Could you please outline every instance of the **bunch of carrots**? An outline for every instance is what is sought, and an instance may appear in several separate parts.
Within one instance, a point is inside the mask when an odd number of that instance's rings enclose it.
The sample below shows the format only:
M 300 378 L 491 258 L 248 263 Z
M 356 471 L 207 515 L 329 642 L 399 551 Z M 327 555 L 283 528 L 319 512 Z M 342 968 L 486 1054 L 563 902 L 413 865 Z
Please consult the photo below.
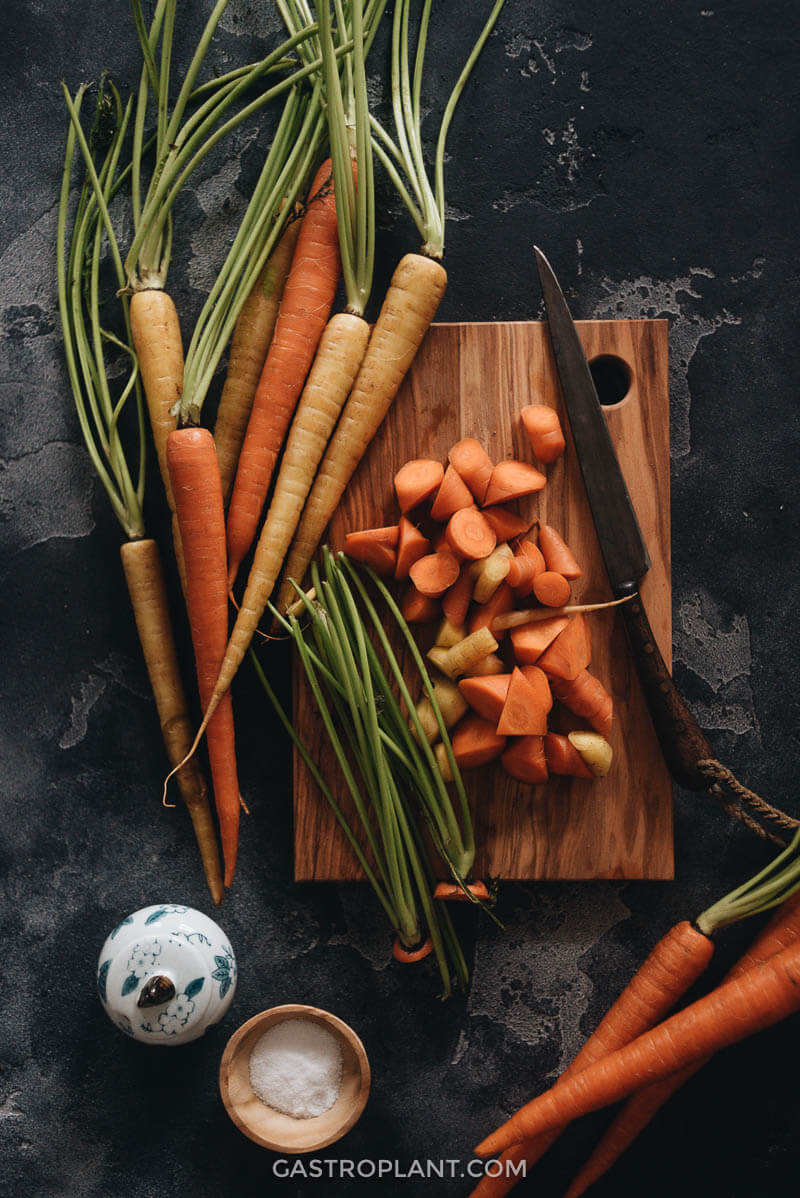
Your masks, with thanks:
M 556 1084 L 521 1108 L 477 1146 L 476 1154 L 533 1166 L 573 1119 L 622 1100 L 628 1100 L 591 1156 L 569 1187 L 568 1198 L 577 1198 L 611 1167 L 663 1104 L 716 1052 L 800 1010 L 800 831 L 789 845 L 757 874 L 693 919 L 680 921 L 659 942 Z M 713 937 L 722 927 L 774 908 L 774 913 L 754 942 L 717 988 L 671 1016 L 670 1011 L 703 974 L 714 952 Z M 498 1198 L 509 1191 L 517 1181 L 517 1175 L 483 1177 L 471 1198 Z

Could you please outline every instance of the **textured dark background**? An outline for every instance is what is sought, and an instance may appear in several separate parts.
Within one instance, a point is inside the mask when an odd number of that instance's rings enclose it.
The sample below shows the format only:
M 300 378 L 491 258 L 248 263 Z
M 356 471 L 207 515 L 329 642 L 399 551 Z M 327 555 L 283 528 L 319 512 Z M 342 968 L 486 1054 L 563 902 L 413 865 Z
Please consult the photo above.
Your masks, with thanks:
M 74 88 L 107 67 L 123 89 L 136 79 L 137 50 L 126 0 L 8 0 L 3 8 L 0 208 L 2 219 L 0 543 L 2 547 L 3 1017 L 0 1032 L 0 1190 L 9 1194 L 97 1198 L 294 1194 L 467 1194 L 465 1181 L 276 1181 L 272 1156 L 243 1138 L 225 1116 L 216 1089 L 217 1064 L 228 1034 L 249 1015 L 278 1002 L 309 1001 L 338 1012 L 362 1034 L 374 1069 L 373 1095 L 358 1127 L 324 1158 L 469 1159 L 470 1146 L 567 1062 L 656 939 L 677 917 L 692 916 L 762 865 L 769 852 L 708 800 L 676 790 L 676 882 L 669 884 L 505 885 L 499 901 L 505 932 L 464 919 L 474 979 L 468 996 L 440 1004 L 432 970 L 397 970 L 372 896 L 358 887 L 294 886 L 291 875 L 288 751 L 248 673 L 237 684 L 243 789 L 253 811 L 244 828 L 237 884 L 219 916 L 240 958 L 240 988 L 224 1024 L 199 1043 L 164 1053 L 126 1041 L 106 1020 L 93 990 L 95 959 L 107 931 L 127 912 L 162 899 L 210 908 L 185 814 L 158 805 L 164 761 L 116 555 L 119 535 L 80 442 L 63 368 L 55 301 L 54 240 L 65 123 L 59 78 Z M 528 318 L 542 314 L 530 256 L 534 240 L 549 252 L 577 316 L 666 316 L 670 322 L 673 488 L 674 649 L 676 678 L 718 753 L 753 788 L 798 815 L 797 456 L 798 21 L 795 3 L 757 0 L 597 3 L 509 0 L 458 109 L 449 144 L 446 320 Z M 665 1110 L 595 1193 L 773 1198 L 798 1189 L 798 1018 L 716 1059 Z M 190 185 L 176 213 L 176 256 L 169 282 L 188 330 L 268 142 L 269 121 L 242 129 Z M 479 22 L 479 5 L 443 0 L 434 16 L 426 88 L 434 118 Z M 279 28 L 269 3 L 231 0 L 210 60 L 220 69 L 251 60 Z M 520 1192 L 557 1196 L 604 1122 L 600 1115 L 570 1130 Z M 395 203 L 381 217 L 376 297 L 411 233 Z M 210 3 L 185 0 L 180 10 L 179 60 Z M 711 978 L 729 965 L 753 929 L 722 933 Z M 385 58 L 379 45 L 371 64 L 374 95 L 385 96 Z M 150 525 L 162 527 L 155 485 Z

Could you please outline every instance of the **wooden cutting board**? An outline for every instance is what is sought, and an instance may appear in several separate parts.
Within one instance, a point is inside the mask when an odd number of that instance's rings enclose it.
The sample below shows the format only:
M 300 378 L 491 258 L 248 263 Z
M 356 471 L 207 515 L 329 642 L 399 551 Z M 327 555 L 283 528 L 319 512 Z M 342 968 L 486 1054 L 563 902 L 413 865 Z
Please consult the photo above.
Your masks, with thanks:
M 525 404 L 541 400 L 558 408 L 567 436 L 567 450 L 560 460 L 547 468 L 547 488 L 521 503 L 522 515 L 539 516 L 562 533 L 583 566 L 584 576 L 573 585 L 574 601 L 593 602 L 611 597 L 562 403 L 546 326 L 539 321 L 433 325 L 391 412 L 361 464 L 329 529 L 328 543 L 341 548 L 345 531 L 396 523 L 399 514 L 392 488 L 393 473 L 408 459 L 427 456 L 445 461 L 449 446 L 465 435 L 477 436 L 494 460 L 513 457 L 533 460 L 518 414 Z M 614 696 L 613 767 L 605 780 L 556 779 L 534 789 L 506 777 L 497 764 L 464 774 L 474 813 L 477 847 L 475 875 L 524 880 L 567 880 L 608 878 L 665 879 L 673 877 L 672 790 L 642 696 L 619 616 L 607 611 L 590 615 L 593 645 L 592 669 Z M 622 360 L 630 374 L 629 390 L 621 401 L 604 410 L 653 565 L 641 588 L 653 629 L 668 666 L 671 660 L 669 413 L 667 373 L 667 321 L 661 320 L 579 322 L 578 327 L 589 361 L 607 355 Z M 296 753 L 294 764 L 295 880 L 347 881 L 361 878 L 357 862 L 326 803 Z M 308 692 L 295 669 L 294 704 L 296 726 L 345 808 L 348 804 Z

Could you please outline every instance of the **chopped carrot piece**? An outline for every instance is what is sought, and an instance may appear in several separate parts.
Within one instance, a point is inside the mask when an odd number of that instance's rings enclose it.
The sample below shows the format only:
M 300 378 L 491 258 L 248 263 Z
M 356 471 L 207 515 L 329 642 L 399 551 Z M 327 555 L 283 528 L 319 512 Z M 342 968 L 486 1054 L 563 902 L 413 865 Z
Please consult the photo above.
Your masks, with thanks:
M 393 944 L 393 956 L 398 962 L 406 964 L 415 963 L 423 959 L 433 951 L 433 944 L 429 935 L 418 947 L 409 949 L 402 945 L 398 937 L 395 937 Z
M 594 777 L 578 751 L 573 746 L 567 737 L 553 732 L 548 732 L 544 737 L 544 748 L 547 766 L 550 773 L 585 778 Z
M 480 677 L 469 677 L 461 679 L 458 684 L 462 696 L 478 714 L 496 726 L 502 713 L 512 674 L 505 673 Z
M 557 412 L 547 405 L 535 404 L 524 407 L 520 414 L 522 422 L 529 438 L 534 455 L 541 463 L 551 463 L 561 455 L 565 448 L 565 439 Z
M 482 510 L 484 516 L 494 530 L 498 543 L 510 541 L 528 532 L 529 522 L 500 504 L 492 507 L 486 507 Z
M 554 695 L 550 681 L 542 669 L 535 665 L 522 665 L 521 671 L 532 685 L 540 702 L 548 713 L 552 708 Z
M 409 576 L 415 587 L 424 595 L 432 597 L 439 597 L 458 579 L 460 571 L 458 559 L 450 552 L 444 550 L 420 557 L 409 569 Z
M 441 484 L 444 476 L 444 468 L 440 462 L 429 459 L 416 459 L 405 463 L 394 476 L 394 485 L 401 512 L 406 513 L 427 500 L 435 493 Z
M 573 580 L 581 576 L 582 570 L 568 546 L 558 532 L 547 524 L 539 523 L 539 547 L 543 555 L 547 570 L 559 573 L 569 580 Z
M 397 555 L 395 569 L 395 578 L 399 580 L 408 579 L 410 568 L 416 560 L 431 552 L 431 543 L 406 516 L 401 516 L 398 527 Z
M 611 733 L 613 718 L 613 700 L 600 680 L 583 668 L 572 680 L 552 678 L 552 693 L 569 711 L 587 720 L 593 729 L 605 737 Z
M 500 614 L 512 610 L 514 602 L 513 592 L 506 582 L 501 582 L 487 602 L 477 607 L 469 624 L 469 630 L 471 634 L 478 629 L 485 626 L 491 627 L 492 621 Z
M 458 509 L 451 517 L 446 528 L 447 542 L 452 551 L 463 559 L 477 560 L 489 556 L 496 547 L 496 535 L 477 506 Z
M 520 781 L 536 785 L 547 781 L 549 775 L 544 748 L 544 736 L 530 735 L 515 738 L 501 756 L 501 763 L 505 771 L 511 776 Z
M 533 583 L 533 593 L 540 603 L 552 607 L 561 607 L 569 602 L 571 590 L 568 580 L 562 574 L 547 570 L 535 576 Z
M 441 523 L 447 522 L 455 512 L 461 509 L 473 506 L 473 496 L 453 466 L 448 466 L 436 494 L 431 510 L 431 515 L 434 520 Z
M 572 681 L 581 671 L 589 666 L 591 659 L 591 641 L 587 623 L 581 612 L 570 618 L 567 625 L 552 642 L 538 660 L 537 664 L 548 676 Z
M 536 574 L 544 572 L 547 568 L 544 558 L 538 546 L 532 541 L 528 539 L 524 539 L 519 544 L 518 551 L 528 557 L 534 564 Z
M 423 594 L 410 582 L 401 603 L 401 609 L 403 616 L 408 623 L 430 623 L 441 616 L 441 605 L 436 599 Z
M 442 608 L 446 617 L 454 625 L 464 627 L 474 586 L 474 581 L 470 572 L 469 563 L 465 563 L 461 568 L 458 580 L 448 590 L 442 597 Z
M 533 685 L 517 666 L 512 673 L 505 702 L 497 728 L 498 735 L 522 736 L 527 735 L 544 735 L 547 730 L 547 713 Z
M 514 556 L 510 565 L 506 580 L 515 592 L 518 597 L 526 597 L 531 593 L 536 575 L 536 569 L 533 560 L 526 555 L 520 553 Z
M 466 715 L 458 724 L 452 737 L 452 746 L 455 759 L 460 768 L 474 768 L 485 764 L 501 754 L 506 744 L 506 738 L 497 734 L 494 725 L 477 715 Z
M 511 501 L 541 490 L 546 484 L 546 477 L 530 464 L 510 459 L 497 464 L 494 468 L 484 502 L 486 506 Z
M 379 574 L 394 574 L 397 557 L 395 547 L 398 542 L 399 532 L 398 525 L 381 528 L 363 530 L 346 534 L 344 544 L 344 552 L 352 559 L 370 566 Z
M 464 889 L 468 890 L 476 899 L 487 901 L 489 897 L 488 889 L 483 881 L 468 884 L 464 888 L 453 882 L 439 882 L 435 888 L 432 896 L 436 899 L 446 901 L 461 901 L 466 902 L 470 901 L 468 895 L 464 893 Z
M 493 461 L 475 438 L 464 438 L 454 445 L 449 452 L 448 458 L 450 463 L 468 487 L 476 503 L 483 505 L 494 467 Z
M 551 643 L 566 627 L 569 622 L 569 616 L 553 617 L 516 628 L 511 631 L 511 640 L 515 659 L 520 664 L 535 664 Z

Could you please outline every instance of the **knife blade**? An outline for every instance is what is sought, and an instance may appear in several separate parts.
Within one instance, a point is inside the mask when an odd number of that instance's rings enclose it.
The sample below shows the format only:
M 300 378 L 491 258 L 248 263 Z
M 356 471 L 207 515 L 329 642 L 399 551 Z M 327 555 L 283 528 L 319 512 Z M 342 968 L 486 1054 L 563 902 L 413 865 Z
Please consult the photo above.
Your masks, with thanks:
M 645 697 L 664 758 L 676 782 L 690 790 L 707 790 L 714 781 L 700 769 L 698 763 L 714 759 L 714 754 L 696 722 L 677 691 L 654 637 L 638 588 L 651 563 L 610 436 L 579 335 L 554 272 L 540 248 L 533 247 L 544 298 L 548 328 L 567 415 L 609 581 L 616 597 L 630 596 L 620 609 Z

